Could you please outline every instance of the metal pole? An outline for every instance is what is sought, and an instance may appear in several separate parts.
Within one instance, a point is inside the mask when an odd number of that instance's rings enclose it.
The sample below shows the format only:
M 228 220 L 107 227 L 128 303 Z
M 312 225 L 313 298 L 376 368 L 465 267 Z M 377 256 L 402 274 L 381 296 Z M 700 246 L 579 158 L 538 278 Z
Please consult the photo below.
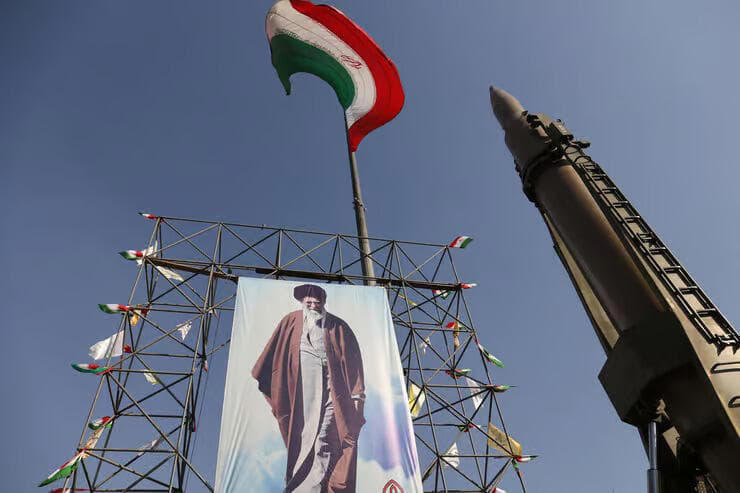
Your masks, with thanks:
M 349 136 L 347 132 L 347 137 L 349 160 L 353 192 L 353 202 L 355 213 L 359 246 L 362 257 L 361 263 L 363 275 L 367 278 L 375 278 L 374 271 L 370 254 L 370 246 L 366 221 L 364 204 L 362 198 L 356 155 L 349 147 Z M 366 279 L 365 285 L 375 285 L 374 279 Z M 346 119 L 345 115 L 345 127 L 348 128 Z
M 647 487 L 648 493 L 661 493 L 660 482 L 660 474 L 658 469 L 657 458 L 657 423 L 653 419 L 648 425 L 648 446 L 649 468 L 647 472 L 648 488 Z

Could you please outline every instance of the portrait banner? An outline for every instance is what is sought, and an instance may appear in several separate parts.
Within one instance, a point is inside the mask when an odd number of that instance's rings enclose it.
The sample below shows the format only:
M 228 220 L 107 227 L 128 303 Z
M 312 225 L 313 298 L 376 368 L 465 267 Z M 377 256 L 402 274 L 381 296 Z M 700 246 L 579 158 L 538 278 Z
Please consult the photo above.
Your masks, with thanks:
M 276 492 L 337 493 L 419 493 L 423 491 L 404 378 L 385 288 L 378 287 L 311 283 L 245 278 L 239 278 L 228 362 L 218 453 L 215 489 L 216 493 Z

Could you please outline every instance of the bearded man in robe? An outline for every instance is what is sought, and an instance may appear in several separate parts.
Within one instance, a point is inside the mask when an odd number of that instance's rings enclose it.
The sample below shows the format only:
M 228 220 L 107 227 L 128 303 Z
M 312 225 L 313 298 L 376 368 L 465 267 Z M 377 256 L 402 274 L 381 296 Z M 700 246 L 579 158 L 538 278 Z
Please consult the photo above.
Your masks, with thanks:
M 252 375 L 256 380 L 276 419 L 287 450 L 287 463 L 285 492 L 312 493 L 347 493 L 356 491 L 357 443 L 364 420 L 365 389 L 362 358 L 356 338 L 346 322 L 325 310 L 326 292 L 317 285 L 305 284 L 294 288 L 293 297 L 302 304 L 302 308 L 285 315 L 279 323 L 252 370 Z

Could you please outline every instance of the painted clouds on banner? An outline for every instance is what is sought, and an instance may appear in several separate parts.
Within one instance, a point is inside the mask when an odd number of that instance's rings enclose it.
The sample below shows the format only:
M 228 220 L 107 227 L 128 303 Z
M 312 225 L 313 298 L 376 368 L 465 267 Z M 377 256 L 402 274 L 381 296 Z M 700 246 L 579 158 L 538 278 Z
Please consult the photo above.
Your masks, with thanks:
M 401 364 L 385 290 L 379 287 L 317 284 L 246 278 L 240 278 L 230 348 L 216 475 L 216 493 L 308 491 L 375 493 L 390 491 L 409 493 L 422 492 L 419 467 Z

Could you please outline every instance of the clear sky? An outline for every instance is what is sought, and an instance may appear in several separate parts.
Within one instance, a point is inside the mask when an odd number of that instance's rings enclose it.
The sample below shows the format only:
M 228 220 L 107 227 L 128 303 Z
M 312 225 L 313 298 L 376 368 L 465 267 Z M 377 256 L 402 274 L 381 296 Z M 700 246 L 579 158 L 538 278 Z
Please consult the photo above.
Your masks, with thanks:
M 526 199 L 488 102 L 488 85 L 496 84 L 517 96 L 528 109 L 564 119 L 575 134 L 594 143 L 589 152 L 608 172 L 731 321 L 739 319 L 740 261 L 737 254 L 740 169 L 734 147 L 740 106 L 737 55 L 740 7 L 737 2 L 608 1 L 377 0 L 335 2 L 376 39 L 399 68 L 407 100 L 400 116 L 362 141 L 358 155 L 371 235 L 443 243 L 460 233 L 474 236 L 476 241 L 456 258 L 459 273 L 480 287 L 466 294 L 483 343 L 508 364 L 499 374 L 520 387 L 500 398 L 510 432 L 530 451 L 542 457 L 524 467 L 529 491 L 631 493 L 644 490 L 647 463 L 636 431 L 620 422 L 596 378 L 605 358 L 536 210 Z M 3 333 L 2 385 L 3 491 L 26 492 L 71 455 L 96 384 L 69 369 L 69 362 L 84 361 L 87 347 L 116 328 L 94 305 L 127 298 L 135 271 L 114 252 L 144 245 L 152 225 L 135 214 L 140 209 L 158 214 L 353 233 L 354 225 L 341 110 L 330 87 L 307 74 L 294 77 L 294 95 L 286 97 L 270 63 L 263 25 L 270 0 L 50 1 L 6 0 L 0 3 L 0 158 Z M 211 412 L 220 413 L 220 398 L 215 395 Z M 217 449 L 212 440 L 200 453 Z

